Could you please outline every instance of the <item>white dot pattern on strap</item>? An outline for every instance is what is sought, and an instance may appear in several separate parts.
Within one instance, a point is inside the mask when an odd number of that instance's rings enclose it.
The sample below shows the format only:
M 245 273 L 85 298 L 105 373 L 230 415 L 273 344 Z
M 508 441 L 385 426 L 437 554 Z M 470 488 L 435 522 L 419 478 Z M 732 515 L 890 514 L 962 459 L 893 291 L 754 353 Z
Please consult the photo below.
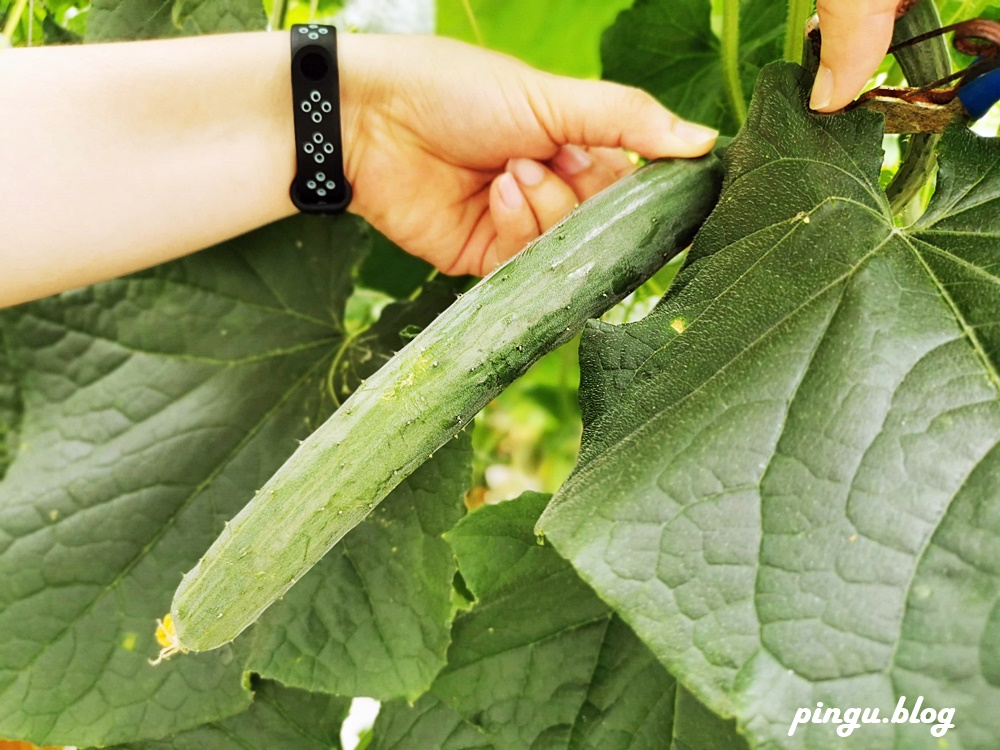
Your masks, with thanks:
M 302 101 L 300 105 L 301 111 L 309 115 L 313 123 L 320 124 L 323 120 L 323 114 L 330 114 L 333 110 L 331 102 L 324 100 L 320 90 L 311 90 L 307 99 Z M 332 155 L 335 150 L 334 144 L 326 142 L 323 133 L 314 132 L 310 141 L 303 144 L 303 149 L 306 154 L 311 155 L 317 165 L 323 164 L 326 158 L 324 154 Z M 337 184 L 333 179 L 328 179 L 324 171 L 317 171 L 312 179 L 306 181 L 305 186 L 321 198 L 326 198 L 328 191 L 336 190 Z M 318 40 L 320 35 L 329 35 L 330 29 L 311 22 L 307 27 L 298 28 L 299 33 L 305 35 L 311 40 Z

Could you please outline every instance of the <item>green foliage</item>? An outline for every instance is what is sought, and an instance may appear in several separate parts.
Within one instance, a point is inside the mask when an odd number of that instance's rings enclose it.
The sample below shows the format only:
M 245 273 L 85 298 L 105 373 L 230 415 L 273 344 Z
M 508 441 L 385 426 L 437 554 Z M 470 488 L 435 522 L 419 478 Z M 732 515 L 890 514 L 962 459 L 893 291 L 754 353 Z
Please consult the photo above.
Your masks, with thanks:
M 264 29 L 267 22 L 261 0 L 177 0 L 165 3 L 158 0 L 94 0 L 90 9 L 85 38 L 87 42 L 161 38 L 183 35 L 247 31 Z
M 2 479 L 17 448 L 17 438 L 21 412 L 20 392 L 18 387 L 14 369 L 6 348 L 6 337 L 4 333 L 4 328 L 0 325 L 0 479 Z
M 266 20 L 261 0 L 175 0 L 171 12 L 171 20 L 175 28 L 185 35 L 211 33 L 221 33 L 260 30 L 265 28 Z M 132 33 L 125 38 L 134 38 Z M 97 19 L 91 23 L 98 25 Z
M 45 45 L 74 44 L 82 42 L 82 36 L 69 29 L 59 25 L 50 15 L 46 15 L 42 21 L 42 27 Z
M 468 280 L 440 278 L 356 219 L 292 218 L 172 264 L 0 313 L 0 736 L 126 750 L 334 749 L 353 695 L 386 700 L 375 728 L 361 740 L 380 750 L 660 750 L 995 748 L 1000 731 L 1000 567 L 1000 332 L 996 238 L 1000 233 L 1000 145 L 957 129 L 943 138 L 937 186 L 926 214 L 909 229 L 897 229 L 879 185 L 881 123 L 871 113 L 816 118 L 803 105 L 809 81 L 789 65 L 764 72 L 745 128 L 728 150 L 726 191 L 672 287 L 678 263 L 583 333 L 578 377 L 575 344 L 547 356 L 482 414 L 474 431 L 436 452 L 234 645 L 152 666 L 154 620 L 166 611 L 180 576 L 308 434 L 467 288 Z M 737 132 L 733 77 L 749 95 L 764 64 L 782 55 L 787 6 L 762 0 L 740 0 L 739 35 L 726 34 L 707 0 L 485 0 L 440 0 L 439 32 L 508 52 L 552 72 L 605 77 L 644 87 L 684 116 Z M 256 0 L 49 0 L 24 11 L 12 28 L 14 46 L 162 37 L 264 28 L 266 7 Z M 846 741 L 828 724 L 787 729 L 800 706 L 877 706 L 890 713 L 900 695 L 956 710 L 954 729 L 938 741 L 924 725 L 865 725 Z M 483 492 L 486 470 L 501 463 L 557 496 L 534 495 L 465 513 L 498 493 Z M 338 0 L 289 0 L 284 23 L 334 16 Z M 945 24 L 993 11 L 986 0 L 938 0 Z M 916 48 L 913 61 L 930 75 L 941 65 Z M 576 458 L 581 409 L 585 428 L 579 465 L 563 486 Z
M 630 630 L 583 584 L 569 565 L 534 535 L 533 527 L 549 496 L 528 493 L 515 500 L 482 509 L 464 519 L 446 536 L 454 547 L 465 581 L 476 598 L 474 609 L 456 619 L 448 663 L 428 693 L 412 707 L 396 702 L 385 705 L 376 725 L 374 748 L 400 750 L 490 748 L 497 750 L 533 747 L 550 749 L 653 750 L 669 745 L 677 730 L 690 746 L 704 750 L 745 748 L 730 725 L 708 716 L 685 694 Z M 689 712 L 708 721 L 686 722 Z
M 242 659 L 231 648 L 150 668 L 146 659 L 156 654 L 153 620 L 167 611 L 178 574 L 192 565 L 233 514 L 333 408 L 327 382 L 333 362 L 347 358 L 381 361 L 390 336 L 345 338 L 344 308 L 351 291 L 352 271 L 365 255 L 366 234 L 356 219 L 293 218 L 187 259 L 124 279 L 27 305 L 6 314 L 4 330 L 20 368 L 24 414 L 18 453 L 0 489 L 0 616 L 0 734 L 49 743 L 102 744 L 161 736 L 240 712 L 251 698 L 241 685 Z M 358 643 L 377 640 L 382 618 L 395 616 L 381 596 L 411 602 L 408 621 L 396 623 L 391 654 L 412 654 L 413 660 L 387 694 L 409 694 L 432 675 L 448 641 L 452 563 L 442 544 L 427 543 L 425 533 L 448 527 L 463 492 L 468 455 L 457 448 L 441 455 L 450 476 L 437 512 L 424 476 L 434 477 L 435 463 L 403 484 L 395 513 L 413 523 L 372 518 L 372 529 L 360 528 L 353 559 L 358 573 L 345 581 L 331 558 L 329 581 L 319 572 L 311 581 L 314 609 L 305 608 L 311 623 L 343 612 L 337 598 L 354 603 Z M 308 652 L 311 641 L 281 627 L 279 609 L 270 641 L 290 640 L 269 660 L 256 648 L 251 659 L 294 682 L 283 656 L 296 647 L 320 666 L 329 653 Z M 395 595 L 389 586 L 374 595 L 365 587 L 399 565 L 408 569 L 393 585 L 413 588 Z M 451 299 L 438 292 L 413 303 L 425 320 Z M 369 683 L 397 667 L 371 648 Z
M 949 25 L 972 18 L 978 17 L 996 9 L 989 6 L 994 5 L 993 0 L 938 0 L 937 4 L 941 13 L 943 25 Z
M 513 0 L 438 0 L 438 33 L 444 35 L 511 54 L 539 68 L 555 73 L 585 77 L 596 77 L 600 74 L 599 45 L 600 34 L 614 19 L 617 13 L 630 5 L 632 0 Z
M 372 249 L 360 270 L 358 282 L 363 286 L 374 290 L 378 290 L 397 298 L 404 298 L 416 292 L 424 281 L 436 273 L 431 265 L 419 258 L 408 254 L 378 232 L 373 230 Z
M 726 72 L 723 68 L 723 45 L 711 30 L 711 0 L 637 0 L 632 9 L 622 13 L 604 35 L 601 50 L 605 78 L 640 87 L 650 92 L 669 108 L 683 117 L 716 127 L 726 134 L 734 134 L 740 125 L 726 82 Z M 738 44 L 738 76 L 745 94 L 749 96 L 760 68 L 765 64 L 782 56 L 786 5 L 768 0 L 741 0 L 739 40 L 729 39 L 730 44 Z
M 254 704 L 243 714 L 179 733 L 165 740 L 126 744 L 117 746 L 111 750 L 340 750 L 340 728 L 349 708 L 349 700 L 282 687 L 277 683 L 264 681 L 254 686 Z
M 178 573 L 195 560 L 234 513 L 330 408 L 323 384 L 332 353 L 343 340 L 341 311 L 350 289 L 350 269 L 364 253 L 358 222 L 299 218 L 276 224 L 241 239 L 157 269 L 17 308 L 4 318 L 10 349 L 22 369 L 21 393 L 25 405 L 18 452 L 0 489 L 0 656 L 0 736 L 28 737 L 41 743 L 100 744 L 162 735 L 240 711 L 250 700 L 241 685 L 242 668 L 230 650 L 149 668 L 146 659 L 156 653 L 152 622 L 167 610 Z
M 1000 178 L 981 167 L 1000 160 L 1000 144 L 955 129 L 944 137 L 938 189 L 924 218 L 910 231 L 896 230 L 878 183 L 881 131 L 879 117 L 861 111 L 831 119 L 807 113 L 808 80 L 789 65 L 764 70 L 748 125 L 726 153 L 728 178 L 720 205 L 697 239 L 685 269 L 657 311 L 641 323 L 616 328 L 596 323 L 585 333 L 581 351 L 585 432 L 580 465 L 538 526 L 680 680 L 717 712 L 736 715 L 754 744 L 833 749 L 843 742 L 828 725 L 810 725 L 789 739 L 785 733 L 798 705 L 879 706 L 891 712 L 899 695 L 924 695 L 928 706 L 958 708 L 957 737 L 963 747 L 989 748 L 1000 730 L 995 713 L 976 709 L 999 700 L 996 613 L 1000 414 L 996 315 L 1000 299 L 994 237 L 1000 229 Z M 866 746 L 923 747 L 926 726 L 864 726 Z

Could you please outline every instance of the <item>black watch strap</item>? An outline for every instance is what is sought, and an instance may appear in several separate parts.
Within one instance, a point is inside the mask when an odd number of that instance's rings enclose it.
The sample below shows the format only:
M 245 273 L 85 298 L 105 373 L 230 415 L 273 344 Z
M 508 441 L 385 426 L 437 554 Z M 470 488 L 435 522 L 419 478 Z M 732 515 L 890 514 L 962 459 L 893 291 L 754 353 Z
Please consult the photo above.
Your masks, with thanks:
M 351 201 L 352 191 L 344 173 L 336 34 L 335 27 L 316 24 L 291 26 L 291 67 L 297 170 L 290 192 L 292 201 L 299 210 L 308 213 L 333 214 L 343 212 Z

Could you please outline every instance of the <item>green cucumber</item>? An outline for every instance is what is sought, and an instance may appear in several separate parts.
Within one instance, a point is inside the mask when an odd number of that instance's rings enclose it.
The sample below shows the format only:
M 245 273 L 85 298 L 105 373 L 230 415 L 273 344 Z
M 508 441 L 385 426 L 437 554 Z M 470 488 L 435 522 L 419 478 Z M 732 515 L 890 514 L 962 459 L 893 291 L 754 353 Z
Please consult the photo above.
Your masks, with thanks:
M 579 332 L 588 319 L 600 316 L 685 248 L 717 202 L 723 171 L 714 154 L 699 159 L 653 162 L 583 204 L 574 213 L 464 295 L 363 384 L 297 451 L 227 526 L 202 559 L 184 577 L 174 597 L 168 624 L 169 642 L 163 653 L 210 650 L 233 640 L 312 567 L 340 539 L 367 516 L 394 487 L 465 426 L 490 401 L 541 357 Z

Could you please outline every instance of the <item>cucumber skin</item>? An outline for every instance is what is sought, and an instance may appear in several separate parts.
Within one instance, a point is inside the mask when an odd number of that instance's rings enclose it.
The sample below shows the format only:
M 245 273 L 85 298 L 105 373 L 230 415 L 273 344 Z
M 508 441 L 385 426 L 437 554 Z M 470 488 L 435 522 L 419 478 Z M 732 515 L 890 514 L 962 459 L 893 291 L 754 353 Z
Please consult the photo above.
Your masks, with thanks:
M 715 154 L 693 160 L 652 162 L 594 197 L 455 302 L 354 393 L 328 421 L 316 430 L 226 527 L 201 560 L 184 577 L 174 596 L 171 612 L 181 649 L 207 651 L 232 641 L 313 566 L 342 537 L 364 519 L 393 488 L 464 427 L 489 402 L 545 354 L 575 336 L 589 319 L 600 316 L 687 247 L 717 202 L 722 182 L 722 167 Z

